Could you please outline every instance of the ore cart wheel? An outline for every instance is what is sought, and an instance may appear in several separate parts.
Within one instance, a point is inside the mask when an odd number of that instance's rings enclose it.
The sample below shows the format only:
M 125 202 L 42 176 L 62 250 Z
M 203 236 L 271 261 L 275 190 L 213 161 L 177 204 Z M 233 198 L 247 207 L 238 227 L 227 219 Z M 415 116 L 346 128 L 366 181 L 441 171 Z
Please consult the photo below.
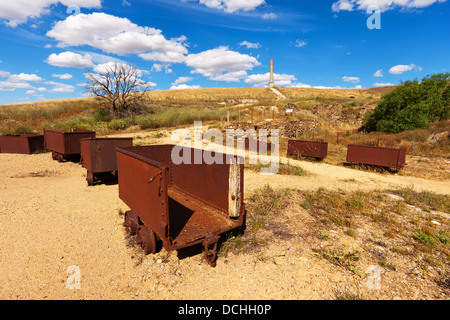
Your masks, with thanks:
M 52 154 L 52 158 L 53 160 L 57 160 L 57 156 L 58 158 L 57 154 L 58 155 L 57 153 L 53 151 Z
M 135 235 L 138 229 L 139 225 L 139 219 L 138 217 L 134 212 L 130 211 L 126 211 L 125 214 L 125 220 L 123 225 L 124 225 L 128 233 L 132 234 L 130 235 Z
M 93 186 L 95 182 L 95 176 L 92 172 L 88 171 L 87 174 L 86 181 L 87 179 L 88 186 Z
M 156 253 L 156 238 L 154 233 L 151 229 L 144 225 L 140 225 L 138 228 L 136 238 L 136 242 L 141 246 L 144 251 L 144 255 L 151 254 L 149 253 L 154 254 Z

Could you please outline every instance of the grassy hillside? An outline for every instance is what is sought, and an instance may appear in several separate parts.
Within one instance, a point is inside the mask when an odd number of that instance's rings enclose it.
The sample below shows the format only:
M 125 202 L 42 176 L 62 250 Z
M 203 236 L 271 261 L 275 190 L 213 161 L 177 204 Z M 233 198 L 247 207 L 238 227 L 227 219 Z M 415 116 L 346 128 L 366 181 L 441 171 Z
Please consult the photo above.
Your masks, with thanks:
M 43 128 L 67 129 L 73 127 L 81 127 L 105 132 L 109 130 L 122 130 L 131 126 L 138 126 L 142 129 L 181 125 L 191 123 L 195 120 L 226 120 L 228 114 L 232 120 L 245 115 L 245 109 L 237 111 L 236 105 L 249 104 L 275 105 L 280 107 L 288 103 L 298 103 L 300 108 L 309 108 L 318 103 L 334 101 L 363 104 L 373 100 L 378 100 L 385 89 L 376 88 L 372 89 L 316 89 L 294 88 L 278 88 L 288 99 L 280 101 L 268 88 L 245 87 L 247 88 L 219 88 L 153 91 L 147 94 L 147 104 L 141 115 L 120 119 L 111 119 L 101 110 L 107 108 L 100 99 L 90 98 L 65 99 L 6 105 L 0 106 L 0 134 L 12 134 L 34 132 L 42 132 Z

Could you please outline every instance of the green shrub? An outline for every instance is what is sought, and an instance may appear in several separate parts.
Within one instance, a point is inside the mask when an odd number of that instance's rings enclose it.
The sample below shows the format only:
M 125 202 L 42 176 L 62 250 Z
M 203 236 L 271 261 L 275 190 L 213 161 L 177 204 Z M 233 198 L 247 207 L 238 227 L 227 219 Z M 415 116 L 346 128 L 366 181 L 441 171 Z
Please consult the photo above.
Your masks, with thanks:
M 107 125 L 107 128 L 113 130 L 123 130 L 129 127 L 134 124 L 134 123 L 133 119 L 129 118 L 123 118 L 119 119 L 114 119 L 110 121 Z
M 29 128 L 23 125 L 19 125 L 21 126 L 16 127 L 14 131 L 14 134 L 28 134 L 32 133 L 32 130 Z
M 111 117 L 110 112 L 109 110 L 102 108 L 98 108 L 100 109 L 96 109 L 93 113 L 94 120 L 97 122 L 107 122 L 109 121 Z
M 450 101 L 450 73 L 441 73 L 424 77 L 421 83 L 416 80 L 412 81 L 408 81 L 394 90 L 384 95 L 375 110 L 364 119 L 364 127 L 368 132 L 375 131 L 393 133 L 416 129 L 424 129 L 428 127 L 429 123 L 436 121 L 440 121 L 449 119 L 450 113 L 449 109 Z

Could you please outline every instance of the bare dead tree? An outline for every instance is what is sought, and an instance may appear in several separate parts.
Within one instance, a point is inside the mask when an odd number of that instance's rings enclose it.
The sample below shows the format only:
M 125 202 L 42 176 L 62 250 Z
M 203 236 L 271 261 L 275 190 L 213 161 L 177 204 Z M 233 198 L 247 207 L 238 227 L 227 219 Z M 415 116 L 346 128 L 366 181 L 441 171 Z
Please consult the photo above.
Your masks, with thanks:
M 89 82 L 87 83 L 85 88 L 87 93 L 93 96 L 100 97 L 104 99 L 110 103 L 114 115 L 119 116 L 127 115 L 140 107 L 144 103 L 145 93 L 151 88 L 153 84 L 142 79 L 142 71 L 134 67 L 124 63 L 118 62 L 111 62 L 106 64 L 98 66 L 93 70 L 96 72 L 88 72 L 85 75 Z

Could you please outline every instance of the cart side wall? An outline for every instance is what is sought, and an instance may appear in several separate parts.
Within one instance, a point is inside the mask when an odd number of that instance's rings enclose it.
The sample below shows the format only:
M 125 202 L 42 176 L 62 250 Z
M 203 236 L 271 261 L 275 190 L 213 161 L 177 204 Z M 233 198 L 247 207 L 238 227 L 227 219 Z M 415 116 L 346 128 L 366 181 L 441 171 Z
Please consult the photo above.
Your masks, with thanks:
M 64 132 L 52 130 L 44 130 L 45 148 L 49 150 L 57 152 L 64 155 L 79 154 L 81 153 L 80 144 L 80 140 L 86 138 L 95 138 L 95 132 L 81 129 L 78 129 L 73 132 Z
M 147 225 L 156 233 L 159 238 L 163 239 L 167 239 L 168 212 L 167 175 L 166 167 L 156 164 L 151 164 L 128 154 L 117 151 L 117 162 L 119 174 L 118 178 L 119 186 L 119 198 L 133 210 L 143 221 Z
M 309 141 L 297 140 L 288 140 L 288 155 L 298 155 L 308 157 L 313 157 L 323 159 L 327 157 L 328 143 L 324 142 Z
M 357 145 L 348 145 L 347 158 L 347 162 L 358 163 L 379 166 L 400 169 L 404 167 L 406 159 L 406 149 L 401 149 L 389 148 L 369 146 Z
M 178 165 L 172 165 L 172 183 L 179 188 L 197 198 L 224 212 L 228 217 L 228 212 L 229 198 L 228 200 L 229 190 L 230 164 L 226 160 L 231 157 L 224 154 L 216 153 L 212 153 L 204 150 L 185 148 L 182 152 L 188 152 L 191 163 L 182 163 Z M 201 152 L 202 159 L 208 158 L 212 159 L 216 158 L 218 163 L 208 164 L 204 162 L 201 164 L 195 164 L 195 152 Z M 243 200 L 243 178 L 241 180 L 241 204 Z M 240 165 L 241 172 L 239 176 L 243 177 L 243 171 L 244 165 Z
M 109 172 L 117 171 L 116 147 L 131 147 L 133 139 L 131 138 L 90 138 L 80 140 L 80 148 L 82 159 L 82 165 L 88 170 L 94 173 Z
M 68 132 L 64 133 L 64 143 L 65 145 L 63 154 L 71 155 L 72 154 L 81 154 L 80 140 L 82 139 L 89 138 L 95 138 L 95 132 L 88 131 L 82 130 L 83 131 L 79 130 L 75 132 Z
M 33 152 L 44 149 L 44 137 L 41 135 L 33 135 L 23 134 L 25 135 L 20 135 L 0 136 L 0 152 L 4 153 L 32 154 Z
M 54 151 L 64 155 L 65 152 L 64 132 L 61 132 L 52 130 L 48 130 L 44 129 L 44 140 L 45 148 L 48 150 Z
M 22 138 L 19 136 L 0 136 L 0 153 L 11 153 L 30 154 L 29 146 L 27 140 Z
M 91 146 L 90 139 L 81 139 L 80 142 L 80 149 L 81 157 L 80 162 L 82 166 L 83 167 L 92 172 Z

